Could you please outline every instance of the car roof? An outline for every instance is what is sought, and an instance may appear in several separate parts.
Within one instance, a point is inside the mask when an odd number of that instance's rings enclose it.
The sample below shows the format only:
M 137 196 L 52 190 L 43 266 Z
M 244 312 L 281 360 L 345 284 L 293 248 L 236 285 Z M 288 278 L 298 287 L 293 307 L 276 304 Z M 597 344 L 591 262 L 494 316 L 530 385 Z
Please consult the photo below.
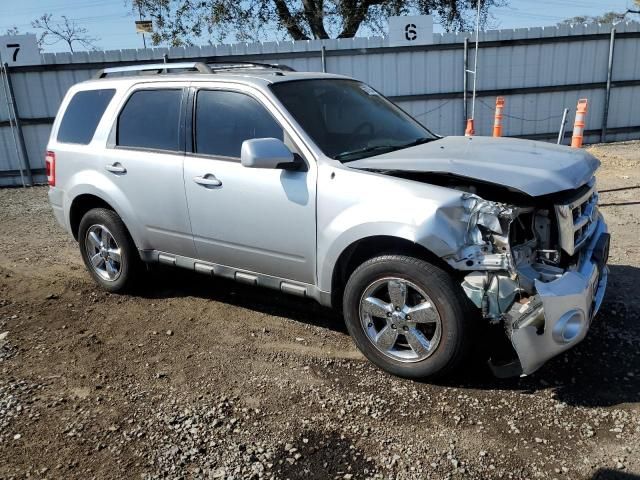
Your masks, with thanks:
M 179 73 L 139 74 L 123 76 L 117 76 L 88 80 L 78 84 L 79 89 L 85 89 L 104 88 L 110 85 L 130 85 L 139 83 L 172 82 L 182 83 L 195 82 L 211 82 L 215 83 L 222 82 L 247 84 L 261 87 L 271 84 L 298 80 L 321 79 L 350 79 L 349 77 L 333 74 L 314 72 L 300 72 L 271 69 L 244 68 L 229 70 L 221 70 L 210 73 L 199 73 L 189 72 Z

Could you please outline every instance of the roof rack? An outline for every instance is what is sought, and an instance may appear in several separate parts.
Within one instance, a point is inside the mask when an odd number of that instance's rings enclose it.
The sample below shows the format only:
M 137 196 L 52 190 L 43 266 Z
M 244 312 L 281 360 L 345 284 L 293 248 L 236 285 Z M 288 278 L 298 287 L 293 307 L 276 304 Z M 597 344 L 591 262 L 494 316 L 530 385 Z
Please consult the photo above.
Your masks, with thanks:
M 252 67 L 258 68 L 271 69 L 283 71 L 295 72 L 295 70 L 287 65 L 281 64 L 275 64 L 263 63 L 247 61 L 215 61 L 211 62 L 207 62 L 208 66 L 213 70 L 227 70 Z
M 175 63 L 166 63 L 148 64 L 106 68 L 98 71 L 94 78 L 100 79 L 105 77 L 110 74 L 116 73 L 139 72 L 151 72 L 160 73 L 164 71 L 167 72 L 170 70 L 195 70 L 200 73 L 213 73 L 212 69 L 204 63 L 200 62 L 179 62 Z
M 196 62 L 158 63 L 106 68 L 98 71 L 94 78 L 99 79 L 104 78 L 108 75 L 116 73 L 148 72 L 158 74 L 163 73 L 169 73 L 170 70 L 194 70 L 199 73 L 211 74 L 217 71 L 226 71 L 228 70 L 253 68 L 272 69 L 280 72 L 285 71 L 293 72 L 296 71 L 287 65 L 240 61 L 231 61 L 227 62 L 221 61 L 216 61 L 208 63 Z

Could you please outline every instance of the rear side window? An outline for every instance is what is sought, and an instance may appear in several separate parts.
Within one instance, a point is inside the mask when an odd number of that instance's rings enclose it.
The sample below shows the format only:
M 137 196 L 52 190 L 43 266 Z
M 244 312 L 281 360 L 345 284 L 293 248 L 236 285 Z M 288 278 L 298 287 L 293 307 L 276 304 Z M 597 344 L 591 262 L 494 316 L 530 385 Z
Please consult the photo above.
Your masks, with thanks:
M 77 92 L 72 98 L 68 105 L 63 117 L 58 131 L 57 142 L 80 144 L 86 145 L 90 143 L 98 124 L 115 93 L 115 89 L 101 89 Z
M 165 89 L 163 90 L 139 90 L 132 94 L 119 116 L 117 128 L 117 137 L 116 144 L 120 146 L 163 150 L 180 151 L 180 112 L 182 97 L 182 89 Z
M 213 91 L 201 90 L 197 96 L 195 118 L 195 149 L 196 153 L 239 158 L 243 141 L 249 139 L 270 137 L 283 140 L 283 130 L 265 108 L 255 99 L 245 94 L 227 91 Z

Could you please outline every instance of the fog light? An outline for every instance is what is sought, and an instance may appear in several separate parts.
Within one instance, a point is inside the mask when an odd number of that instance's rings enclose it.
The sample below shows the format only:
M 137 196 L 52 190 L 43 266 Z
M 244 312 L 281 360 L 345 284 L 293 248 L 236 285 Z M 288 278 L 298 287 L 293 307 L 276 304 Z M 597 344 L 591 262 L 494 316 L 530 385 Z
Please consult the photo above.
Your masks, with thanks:
M 585 325 L 585 317 L 582 311 L 576 310 L 571 310 L 563 315 L 556 323 L 553 328 L 552 333 L 554 340 L 559 343 L 568 343 L 570 342 L 580 335 Z

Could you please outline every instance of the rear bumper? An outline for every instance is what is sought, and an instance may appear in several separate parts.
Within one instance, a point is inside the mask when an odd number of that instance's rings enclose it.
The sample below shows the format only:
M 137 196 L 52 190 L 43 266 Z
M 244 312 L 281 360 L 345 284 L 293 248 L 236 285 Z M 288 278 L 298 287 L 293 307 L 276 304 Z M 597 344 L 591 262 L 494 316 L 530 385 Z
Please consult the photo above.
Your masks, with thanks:
M 58 222 L 65 230 L 69 230 L 64 213 L 64 191 L 58 188 L 54 187 L 50 187 L 48 192 L 48 196 L 49 202 L 51 206 L 55 217 Z
M 555 280 L 546 283 L 536 280 L 535 287 L 542 306 L 544 317 L 544 329 L 528 326 L 513 329 L 511 333 L 511 342 L 517 354 L 524 374 L 531 374 L 543 365 L 549 359 L 573 347 L 585 338 L 589 329 L 591 322 L 601 305 L 607 285 L 608 271 L 606 264 L 608 253 L 608 238 L 607 227 L 601 216 L 592 237 L 584 248 L 577 268 L 567 272 Z

